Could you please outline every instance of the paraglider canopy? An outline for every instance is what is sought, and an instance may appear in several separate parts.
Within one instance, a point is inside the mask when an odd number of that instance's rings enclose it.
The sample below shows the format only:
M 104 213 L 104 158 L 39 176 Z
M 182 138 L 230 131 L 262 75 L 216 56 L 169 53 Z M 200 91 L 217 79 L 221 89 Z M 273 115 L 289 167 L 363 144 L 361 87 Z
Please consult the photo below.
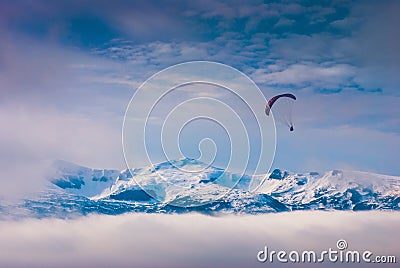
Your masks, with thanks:
M 267 116 L 269 116 L 272 108 L 274 105 L 278 106 L 274 108 L 274 117 L 279 121 L 284 124 L 288 126 L 290 131 L 294 131 L 294 129 L 292 121 L 292 108 L 293 104 L 292 102 L 296 100 L 296 96 L 290 93 L 286 93 L 284 94 L 276 95 L 269 100 L 265 108 L 265 112 Z

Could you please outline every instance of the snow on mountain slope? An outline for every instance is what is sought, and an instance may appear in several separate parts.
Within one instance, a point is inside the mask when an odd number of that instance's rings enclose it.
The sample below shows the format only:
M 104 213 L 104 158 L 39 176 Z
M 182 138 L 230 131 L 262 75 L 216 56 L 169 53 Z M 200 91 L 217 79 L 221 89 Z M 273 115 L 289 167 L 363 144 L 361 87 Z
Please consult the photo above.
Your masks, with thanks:
M 169 162 L 160 163 L 152 166 L 119 172 L 114 170 L 94 170 L 63 162 L 58 164 L 59 168 L 58 173 L 51 179 L 54 184 L 64 189 L 68 193 L 90 198 L 91 202 L 104 202 L 108 200 L 157 207 L 156 211 L 177 211 L 170 206 L 190 207 L 196 204 L 213 211 L 224 211 L 248 213 L 310 209 L 363 210 L 379 209 L 394 210 L 400 210 L 400 177 L 361 172 L 333 170 L 322 174 L 316 172 L 296 173 L 277 169 L 266 175 L 250 177 L 225 172 L 221 169 L 206 165 L 195 160 L 186 158 Z M 248 190 L 252 182 L 265 182 L 254 192 Z M 237 181 L 236 188 L 230 190 Z M 188 173 L 188 171 L 200 171 L 200 172 Z
M 258 190 L 272 196 L 281 202 L 290 205 L 294 209 L 298 208 L 305 209 L 317 208 L 332 209 L 347 209 L 360 210 L 381 208 L 388 209 L 399 209 L 400 193 L 400 178 L 398 177 L 355 171 L 345 171 L 333 170 L 320 175 L 319 173 L 315 172 L 297 174 L 279 170 L 274 170 L 269 177 Z
M 92 169 L 64 161 L 60 160 L 53 163 L 52 170 L 56 171 L 55 172 L 50 179 L 53 184 L 61 188 L 66 192 L 72 194 L 88 197 L 92 197 L 97 195 L 104 191 L 104 189 L 109 188 L 113 185 L 121 171 L 115 170 L 104 170 Z
M 123 171 L 111 188 L 105 190 L 99 195 L 93 198 L 96 200 L 109 197 L 115 199 L 128 199 L 139 201 L 138 198 L 148 200 L 153 198 L 161 202 L 177 206 L 189 207 L 195 205 L 202 205 L 211 202 L 217 198 L 225 196 L 240 178 L 239 175 L 228 173 L 218 168 L 208 166 L 196 160 L 187 158 L 158 164 L 151 167 L 140 169 L 136 169 L 132 171 L 133 178 L 131 180 L 128 175 L 128 170 Z M 146 199 L 145 195 L 146 193 L 150 195 Z M 140 183 L 141 187 L 136 183 Z M 145 189 L 145 193 L 142 189 Z

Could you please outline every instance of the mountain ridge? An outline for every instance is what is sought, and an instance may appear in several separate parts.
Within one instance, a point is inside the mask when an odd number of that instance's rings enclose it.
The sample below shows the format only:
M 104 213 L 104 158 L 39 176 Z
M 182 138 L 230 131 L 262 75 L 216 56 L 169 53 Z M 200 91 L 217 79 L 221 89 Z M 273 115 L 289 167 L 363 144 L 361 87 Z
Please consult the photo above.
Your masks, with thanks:
M 93 201 L 110 200 L 135 203 L 159 203 L 164 206 L 169 205 L 180 207 L 202 206 L 216 202 L 227 202 L 234 207 L 233 211 L 254 212 L 254 206 L 258 207 L 269 206 L 271 211 L 306 210 L 312 209 L 333 210 L 370 210 L 374 209 L 393 210 L 399 210 L 400 194 L 400 177 L 358 171 L 332 170 L 324 173 L 316 172 L 294 173 L 286 170 L 276 169 L 265 175 L 250 176 L 246 175 L 242 176 L 226 172 L 222 169 L 210 166 L 193 159 L 185 158 L 167 162 L 161 162 L 148 167 L 120 171 L 94 170 L 83 167 L 80 171 L 73 168 L 60 167 L 64 173 L 58 173 L 58 177 L 52 177 L 51 182 L 70 194 L 81 195 Z M 83 180 L 84 184 L 80 189 L 64 187 L 77 180 Z M 102 185 L 96 191 L 83 189 L 94 185 Z M 254 185 L 263 182 L 257 191 L 251 191 Z M 188 170 L 202 170 L 188 174 Z M 76 177 L 72 174 L 71 170 L 76 172 Z M 251 210 L 246 209 L 253 206 Z M 102 174 L 107 176 L 99 177 Z M 103 177 L 107 179 L 102 181 Z

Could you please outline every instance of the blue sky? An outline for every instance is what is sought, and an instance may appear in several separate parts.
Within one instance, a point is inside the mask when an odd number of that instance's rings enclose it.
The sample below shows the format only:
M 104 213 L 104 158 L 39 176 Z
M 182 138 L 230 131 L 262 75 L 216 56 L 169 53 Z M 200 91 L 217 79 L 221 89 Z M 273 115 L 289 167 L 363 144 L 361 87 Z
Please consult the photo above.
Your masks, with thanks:
M 120 137 L 124 111 L 135 89 L 151 75 L 174 64 L 196 60 L 211 60 L 233 66 L 254 80 L 266 96 L 288 91 L 298 95 L 295 111 L 296 132 L 290 134 L 285 127 L 278 127 L 278 142 L 274 166 L 295 171 L 324 170 L 337 168 L 362 170 L 395 175 L 400 174 L 400 92 L 400 54 L 397 49 L 400 45 L 400 5 L 398 1 L 265 1 L 211 1 L 204 1 L 97 1 L 1 1 L 0 6 L 0 122 L 3 127 L 0 139 L 2 168 L 12 174 L 20 170 L 21 177 L 28 172 L 41 176 L 36 167 L 45 165 L 53 159 L 59 158 L 94 167 L 111 168 L 124 168 Z

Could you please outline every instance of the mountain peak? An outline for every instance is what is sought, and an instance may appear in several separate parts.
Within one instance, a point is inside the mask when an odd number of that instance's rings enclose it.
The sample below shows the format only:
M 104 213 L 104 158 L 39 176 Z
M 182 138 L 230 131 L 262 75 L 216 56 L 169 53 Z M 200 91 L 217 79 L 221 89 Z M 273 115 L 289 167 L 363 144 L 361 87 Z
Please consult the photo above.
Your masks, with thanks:
M 273 179 L 280 180 L 284 179 L 289 176 L 289 172 L 284 170 L 276 169 L 274 169 L 269 176 L 269 179 Z
M 208 167 L 208 166 L 213 168 L 212 166 L 193 158 L 184 157 L 176 160 L 166 161 L 160 162 L 156 164 L 153 164 L 153 166 L 161 168 L 162 167 L 170 167 L 181 168 L 185 166 L 191 165 L 195 165 L 204 167 Z

